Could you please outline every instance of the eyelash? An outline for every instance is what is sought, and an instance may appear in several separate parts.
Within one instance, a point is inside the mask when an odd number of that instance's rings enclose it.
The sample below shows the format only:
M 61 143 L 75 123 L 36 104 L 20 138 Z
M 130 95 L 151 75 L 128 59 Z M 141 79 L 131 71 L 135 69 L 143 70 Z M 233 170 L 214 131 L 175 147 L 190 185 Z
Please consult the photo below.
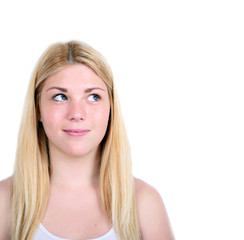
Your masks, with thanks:
M 68 99 L 66 95 L 59 93 L 60 94 L 56 94 L 51 98 L 55 101 L 58 102 L 64 101 Z M 97 101 L 101 100 L 101 96 L 97 94 L 92 94 L 88 96 L 89 99 L 92 95 L 93 96 L 97 98 L 97 100 L 93 101 L 90 102 L 99 102 Z M 58 96 L 61 96 L 62 98 L 62 100 L 58 100 L 54 99 Z M 63 99 L 64 98 L 66 99 Z
M 66 99 L 65 100 L 67 100 L 67 97 L 63 94 L 55 94 L 52 98 L 53 100 L 57 102 L 62 102 L 59 100 L 54 99 L 58 96 L 61 96 L 62 98 L 65 97 Z M 63 100 L 64 102 L 64 99 L 62 99 Z
M 99 102 L 97 101 L 101 100 L 101 96 L 97 94 L 91 94 L 91 96 L 90 94 L 88 98 L 90 98 L 92 96 L 96 97 L 98 99 L 93 102 Z

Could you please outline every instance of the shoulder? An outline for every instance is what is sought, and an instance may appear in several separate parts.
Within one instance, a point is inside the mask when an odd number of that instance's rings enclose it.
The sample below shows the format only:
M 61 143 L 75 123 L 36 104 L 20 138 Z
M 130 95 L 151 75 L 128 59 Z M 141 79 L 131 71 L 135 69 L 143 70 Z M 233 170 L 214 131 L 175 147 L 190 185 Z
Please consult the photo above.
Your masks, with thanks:
M 10 221 L 10 204 L 11 186 L 11 178 L 7 178 L 7 179 L 0 181 L 0 227 L 1 225 L 0 232 L 0 239 L 6 240 L 9 239 Z
M 144 240 L 148 240 L 152 239 L 159 240 L 173 240 L 174 238 L 171 228 L 167 213 L 165 208 L 164 203 L 160 195 L 157 190 L 156 190 L 151 186 L 143 181 L 139 179 L 135 179 L 135 191 L 138 216 L 142 238 Z

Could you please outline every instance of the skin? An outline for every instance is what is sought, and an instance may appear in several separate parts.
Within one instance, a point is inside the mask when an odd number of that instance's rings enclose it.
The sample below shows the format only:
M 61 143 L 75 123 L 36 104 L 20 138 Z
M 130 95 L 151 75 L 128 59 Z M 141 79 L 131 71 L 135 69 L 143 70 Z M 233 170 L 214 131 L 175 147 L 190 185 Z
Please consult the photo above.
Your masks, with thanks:
M 10 240 L 9 232 L 10 226 L 10 190 L 11 178 L 10 178 L 0 181 L 0 227 L 0 239 L 3 240 Z
M 99 176 L 98 167 L 98 163 L 100 156 L 100 144 L 106 131 L 110 112 L 110 104 L 107 89 L 105 84 L 96 74 L 93 70 L 84 65 L 76 64 L 67 67 L 48 78 L 45 83 L 41 93 L 40 108 L 41 116 L 40 120 L 42 123 L 49 141 L 50 158 L 52 169 L 50 195 L 46 212 L 42 223 L 48 231 L 63 238 L 76 239 L 83 239 L 96 238 L 103 235 L 111 229 L 111 223 L 103 211 L 99 193 L 99 186 L 98 182 Z M 137 208 L 140 227 L 143 240 L 169 240 L 174 239 L 170 226 L 164 204 L 158 192 L 152 187 L 139 179 L 135 179 Z M 0 239 L 5 240 L 10 239 L 8 235 L 10 218 L 9 213 L 9 191 L 11 178 L 0 182 Z M 71 136 L 65 131 L 71 129 L 83 129 L 90 130 L 83 136 Z

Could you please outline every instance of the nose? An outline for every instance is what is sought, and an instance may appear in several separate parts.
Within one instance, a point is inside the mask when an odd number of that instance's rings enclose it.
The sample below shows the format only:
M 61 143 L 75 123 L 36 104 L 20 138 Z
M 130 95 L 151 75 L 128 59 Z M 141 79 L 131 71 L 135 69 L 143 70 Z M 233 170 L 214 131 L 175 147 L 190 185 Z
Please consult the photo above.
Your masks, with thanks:
M 68 119 L 72 121 L 76 121 L 85 120 L 86 118 L 86 110 L 84 105 L 85 104 L 80 101 L 73 101 L 72 103 L 71 101 L 68 107 L 68 111 L 67 115 Z

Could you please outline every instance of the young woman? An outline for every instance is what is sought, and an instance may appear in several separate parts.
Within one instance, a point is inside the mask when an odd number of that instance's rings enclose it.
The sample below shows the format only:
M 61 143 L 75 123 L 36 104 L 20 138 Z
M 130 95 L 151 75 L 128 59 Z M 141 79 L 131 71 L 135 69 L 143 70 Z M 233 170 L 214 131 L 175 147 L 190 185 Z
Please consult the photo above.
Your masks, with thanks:
M 141 180 L 133 178 L 131 168 L 130 153 L 122 118 L 110 68 L 100 54 L 86 44 L 74 41 L 55 44 L 48 48 L 40 60 L 35 70 L 28 90 L 23 118 L 20 128 L 14 173 L 12 177 L 0 182 L 0 240 L 29 240 L 74 239 L 81 240 L 85 239 L 108 240 L 116 239 L 127 240 L 168 240 L 173 239 L 168 218 L 162 199 L 156 190 Z

